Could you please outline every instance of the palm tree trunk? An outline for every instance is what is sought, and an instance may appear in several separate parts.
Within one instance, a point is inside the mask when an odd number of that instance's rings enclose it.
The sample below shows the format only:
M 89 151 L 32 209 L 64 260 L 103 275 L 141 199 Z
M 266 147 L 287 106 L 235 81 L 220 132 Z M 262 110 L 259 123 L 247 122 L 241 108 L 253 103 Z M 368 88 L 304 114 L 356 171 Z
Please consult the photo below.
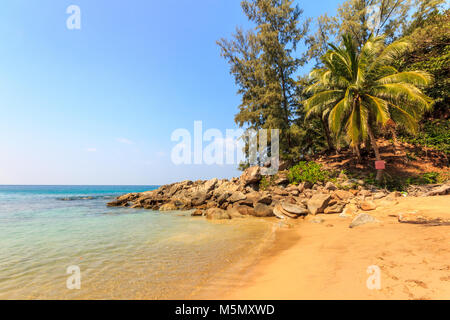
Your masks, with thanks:
M 359 144 L 360 143 L 354 145 L 354 151 L 356 154 L 357 158 L 357 162 L 359 163 L 363 162 L 362 161 L 360 150 Z
M 378 146 L 370 126 L 368 126 L 368 133 L 371 143 L 372 146 L 375 153 L 376 159 L 376 161 L 381 161 L 381 158 Z M 377 174 L 376 179 L 377 182 L 380 182 L 383 176 L 383 170 L 377 170 Z
M 328 146 L 328 150 L 331 151 L 335 150 L 332 140 L 329 128 L 327 122 L 322 118 L 324 117 L 320 117 L 321 119 L 322 124 L 326 138 Z

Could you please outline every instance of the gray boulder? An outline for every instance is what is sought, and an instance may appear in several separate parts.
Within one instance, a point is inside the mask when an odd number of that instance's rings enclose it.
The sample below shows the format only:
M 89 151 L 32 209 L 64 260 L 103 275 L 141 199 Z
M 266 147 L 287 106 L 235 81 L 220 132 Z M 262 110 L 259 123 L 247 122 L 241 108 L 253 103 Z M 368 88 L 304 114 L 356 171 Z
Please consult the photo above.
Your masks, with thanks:
M 351 228 L 352 228 L 363 225 L 369 223 L 373 223 L 378 221 L 372 216 L 366 213 L 361 213 L 355 217 L 349 226 Z

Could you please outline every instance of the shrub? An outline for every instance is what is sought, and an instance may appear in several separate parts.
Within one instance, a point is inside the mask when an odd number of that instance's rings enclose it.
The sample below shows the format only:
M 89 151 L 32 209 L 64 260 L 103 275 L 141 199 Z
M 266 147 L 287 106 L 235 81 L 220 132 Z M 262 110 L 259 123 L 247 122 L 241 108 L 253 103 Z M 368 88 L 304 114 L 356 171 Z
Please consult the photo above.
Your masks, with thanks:
M 297 165 L 289 169 L 288 178 L 290 182 L 294 184 L 298 184 L 302 182 L 309 182 L 311 183 L 324 182 L 329 180 L 331 176 L 331 172 L 323 169 L 321 164 L 314 162 L 308 162 L 302 161 Z

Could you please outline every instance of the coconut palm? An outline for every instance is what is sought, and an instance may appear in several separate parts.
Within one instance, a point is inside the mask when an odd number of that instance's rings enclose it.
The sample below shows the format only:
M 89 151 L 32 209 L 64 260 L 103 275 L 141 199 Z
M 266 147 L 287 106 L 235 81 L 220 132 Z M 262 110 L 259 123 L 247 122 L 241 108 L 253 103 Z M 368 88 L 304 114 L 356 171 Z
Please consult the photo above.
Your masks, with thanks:
M 313 70 L 310 75 L 315 82 L 305 90 L 313 95 L 303 103 L 307 112 L 306 117 L 317 115 L 327 119 L 330 129 L 338 136 L 345 135 L 350 144 L 355 148 L 359 157 L 359 144 L 369 140 L 378 162 L 381 158 L 375 137 L 375 128 L 384 126 L 389 122 L 403 127 L 411 133 L 415 133 L 418 126 L 418 121 L 425 110 L 431 108 L 432 100 L 421 91 L 420 87 L 429 85 L 432 81 L 432 76 L 422 71 L 416 71 L 400 72 L 393 67 L 394 62 L 409 48 L 410 44 L 405 40 L 400 40 L 386 46 L 383 37 L 370 38 L 359 52 L 349 35 L 343 36 L 341 48 L 330 44 L 331 49 L 322 57 L 324 68 Z M 382 177 L 382 171 L 378 169 L 377 178 L 379 182 Z

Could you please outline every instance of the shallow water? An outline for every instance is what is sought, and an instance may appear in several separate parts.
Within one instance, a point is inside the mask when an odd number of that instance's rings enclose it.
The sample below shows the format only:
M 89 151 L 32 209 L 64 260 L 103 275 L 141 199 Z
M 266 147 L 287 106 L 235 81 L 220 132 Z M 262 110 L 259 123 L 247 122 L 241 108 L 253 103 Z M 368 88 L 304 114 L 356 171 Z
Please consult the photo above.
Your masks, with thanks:
M 174 212 L 166 213 L 126 208 L 107 208 L 106 203 L 115 196 L 130 192 L 140 192 L 157 188 L 150 186 L 0 186 L 0 299 L 178 299 L 189 298 L 197 291 L 227 270 L 230 265 L 247 258 L 258 250 L 263 240 L 269 238 L 272 232 L 272 224 L 262 219 L 239 219 L 223 222 L 211 222 L 201 218 L 190 217 L 188 213 Z M 69 290 L 65 284 L 69 276 L 66 272 L 69 266 L 79 266 L 81 273 L 81 290 Z

